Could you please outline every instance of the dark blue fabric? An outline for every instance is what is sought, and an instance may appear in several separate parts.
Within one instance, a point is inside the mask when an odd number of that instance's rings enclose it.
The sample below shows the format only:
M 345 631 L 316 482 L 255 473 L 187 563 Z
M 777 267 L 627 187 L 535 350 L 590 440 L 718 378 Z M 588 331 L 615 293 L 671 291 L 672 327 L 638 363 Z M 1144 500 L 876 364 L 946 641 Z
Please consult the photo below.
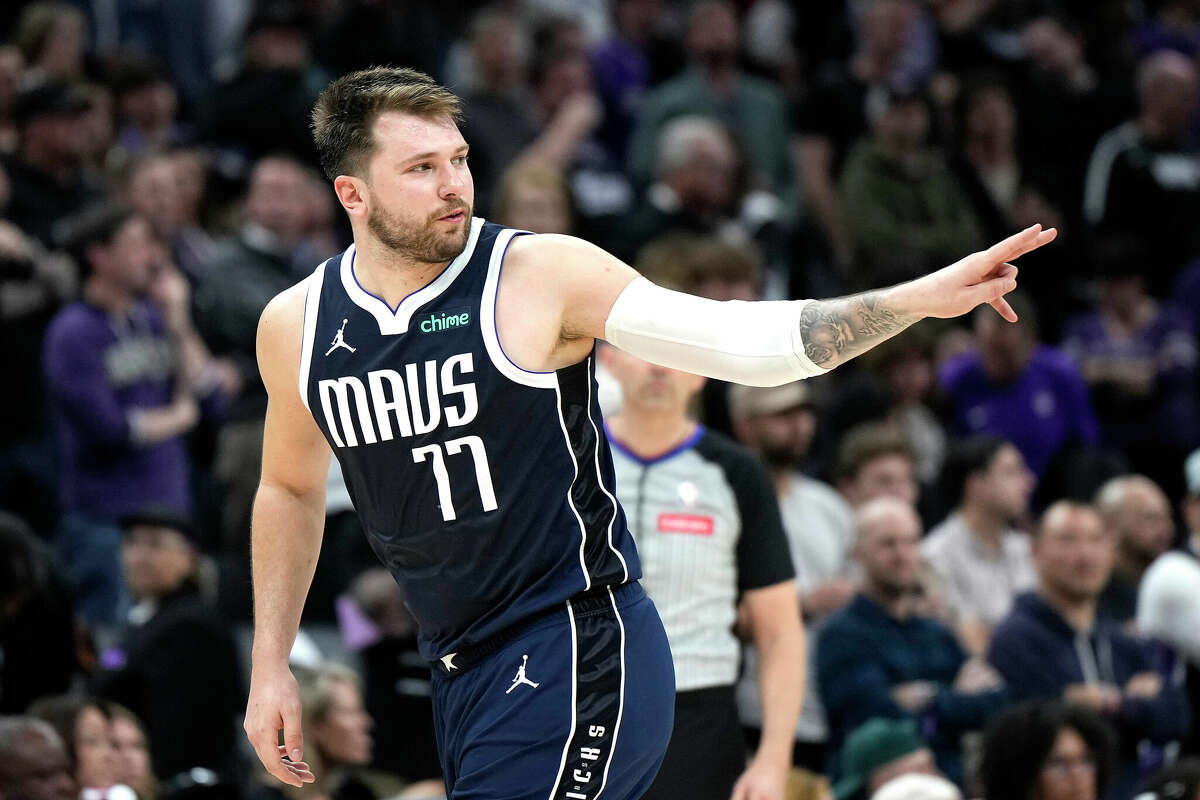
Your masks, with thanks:
M 831 754 L 837 754 L 846 736 L 861 724 L 874 717 L 914 719 L 934 751 L 942 771 L 956 781 L 962 778 L 959 738 L 964 731 L 981 727 L 990 715 L 1007 704 L 1009 696 L 1005 689 L 965 695 L 952 689 L 953 684 L 967 656 L 948 627 L 931 618 L 915 616 L 901 622 L 887 615 L 883 608 L 861 593 L 846 607 L 831 616 L 819 636 L 816 653 L 818 685 L 829 717 Z M 935 682 L 940 688 L 930 707 L 918 717 L 895 703 L 889 693 L 897 685 L 918 680 Z
M 603 789 L 603 800 L 638 800 L 657 774 L 673 728 L 674 673 L 666 635 L 656 609 L 639 585 L 621 587 L 615 597 L 569 614 L 566 608 L 538 623 L 473 668 L 449 678 L 436 670 L 433 679 L 434 720 L 449 800 L 594 800 Z
M 1004 676 L 1017 699 L 1059 698 L 1068 685 L 1086 681 L 1076 646 L 1077 633 L 1058 612 L 1034 592 L 1017 597 L 1010 615 L 995 628 L 988 653 L 988 660 Z M 1158 745 L 1182 738 L 1188 730 L 1190 715 L 1187 699 L 1179 688 L 1164 679 L 1163 688 L 1157 697 L 1149 699 L 1127 698 L 1110 718 L 1119 736 L 1119 764 L 1108 797 L 1126 797 L 1141 776 L 1162 761 L 1160 748 L 1139 746 L 1143 739 Z M 1101 681 L 1122 687 L 1137 673 L 1155 671 L 1148 646 L 1125 633 L 1116 625 L 1102 618 L 1086 637 L 1088 646 L 1095 655 Z
M 987 658 L 1004 677 L 1017 699 L 1060 697 L 1066 685 L 1085 682 L 1075 644 L 1076 632 L 1059 613 L 1033 592 L 1018 596 L 1009 615 L 994 631 Z M 1125 699 L 1114 720 L 1126 734 L 1162 743 L 1181 736 L 1188 729 L 1189 715 L 1186 701 L 1176 687 L 1164 684 L 1163 692 L 1155 699 Z M 1101 680 L 1123 687 L 1135 674 L 1154 670 L 1146 646 L 1103 619 L 1087 637 L 1089 646 L 1096 655 Z M 1104 651 L 1111 652 L 1111 659 L 1104 657 Z
M 421 654 L 431 661 L 469 647 L 588 588 L 638 580 L 641 571 L 633 541 L 614 495 L 615 478 L 595 389 L 593 356 L 555 373 L 549 389 L 510 380 L 492 361 L 485 344 L 482 300 L 493 248 L 502 227 L 485 222 L 463 272 L 413 314 L 407 332 L 384 335 L 375 316 L 352 300 L 342 281 L 339 257 L 326 262 L 312 351 L 307 399 L 315 420 L 332 446 L 373 549 L 405 589 L 407 602 L 418 623 Z M 479 477 L 478 454 L 462 443 L 475 436 L 482 442 L 497 506 L 488 509 Z M 460 324 L 435 331 L 421 323 L 446 315 Z M 402 408 L 398 412 L 380 409 L 375 390 Z M 438 488 L 448 485 L 450 513 Z M 347 346 L 331 348 L 341 329 Z M 342 381 L 341 396 L 327 387 Z M 379 420 L 390 420 L 386 437 Z

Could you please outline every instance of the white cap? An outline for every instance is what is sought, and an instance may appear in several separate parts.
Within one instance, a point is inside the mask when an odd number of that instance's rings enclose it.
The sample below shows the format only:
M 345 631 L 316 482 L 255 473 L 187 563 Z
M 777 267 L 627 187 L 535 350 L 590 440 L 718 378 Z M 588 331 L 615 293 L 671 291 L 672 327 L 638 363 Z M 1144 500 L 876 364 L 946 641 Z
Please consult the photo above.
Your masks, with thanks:
M 944 778 L 926 774 L 906 774 L 893 779 L 882 786 L 871 796 L 871 800 L 962 800 L 962 794 L 956 786 Z

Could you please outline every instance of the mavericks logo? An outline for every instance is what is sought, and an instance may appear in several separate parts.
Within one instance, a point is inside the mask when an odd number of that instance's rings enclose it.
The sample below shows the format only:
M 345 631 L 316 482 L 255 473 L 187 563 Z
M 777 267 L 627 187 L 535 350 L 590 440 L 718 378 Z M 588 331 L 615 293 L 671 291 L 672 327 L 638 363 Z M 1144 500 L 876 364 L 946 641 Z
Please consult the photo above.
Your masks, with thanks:
M 468 326 L 472 320 L 469 310 L 454 310 L 447 312 L 433 313 L 419 322 L 419 330 L 423 333 L 434 333 Z

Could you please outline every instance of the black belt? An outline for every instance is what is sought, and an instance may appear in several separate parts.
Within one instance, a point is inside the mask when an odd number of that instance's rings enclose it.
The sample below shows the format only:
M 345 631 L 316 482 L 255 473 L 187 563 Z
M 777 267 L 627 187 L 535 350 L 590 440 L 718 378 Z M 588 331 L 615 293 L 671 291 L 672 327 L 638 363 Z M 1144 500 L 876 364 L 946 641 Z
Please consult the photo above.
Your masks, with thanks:
M 447 676 L 456 676 L 469 670 L 541 621 L 566 610 L 566 604 L 557 604 L 525 617 L 484 640 L 442 657 L 433 664 L 435 671 Z M 568 600 L 576 616 L 587 615 L 612 608 L 613 600 L 619 602 L 641 585 L 632 581 L 626 584 L 598 586 L 574 595 Z M 611 589 L 612 600 L 608 597 Z

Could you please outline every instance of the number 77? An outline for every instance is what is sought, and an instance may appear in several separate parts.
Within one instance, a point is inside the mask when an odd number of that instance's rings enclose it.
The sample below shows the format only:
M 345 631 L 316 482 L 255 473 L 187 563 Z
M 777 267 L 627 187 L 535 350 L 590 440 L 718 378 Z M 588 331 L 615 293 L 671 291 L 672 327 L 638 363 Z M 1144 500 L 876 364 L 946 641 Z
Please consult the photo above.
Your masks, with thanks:
M 444 444 L 447 455 L 460 454 L 464 445 L 469 449 L 473 458 L 478 486 L 484 512 L 496 510 L 498 507 L 486 452 L 482 439 L 478 436 L 468 436 L 446 441 Z M 445 522 L 456 520 L 449 480 L 441 445 L 433 444 L 412 449 L 414 463 L 424 463 L 429 456 L 432 460 L 432 467 L 438 491 L 439 505 Z

